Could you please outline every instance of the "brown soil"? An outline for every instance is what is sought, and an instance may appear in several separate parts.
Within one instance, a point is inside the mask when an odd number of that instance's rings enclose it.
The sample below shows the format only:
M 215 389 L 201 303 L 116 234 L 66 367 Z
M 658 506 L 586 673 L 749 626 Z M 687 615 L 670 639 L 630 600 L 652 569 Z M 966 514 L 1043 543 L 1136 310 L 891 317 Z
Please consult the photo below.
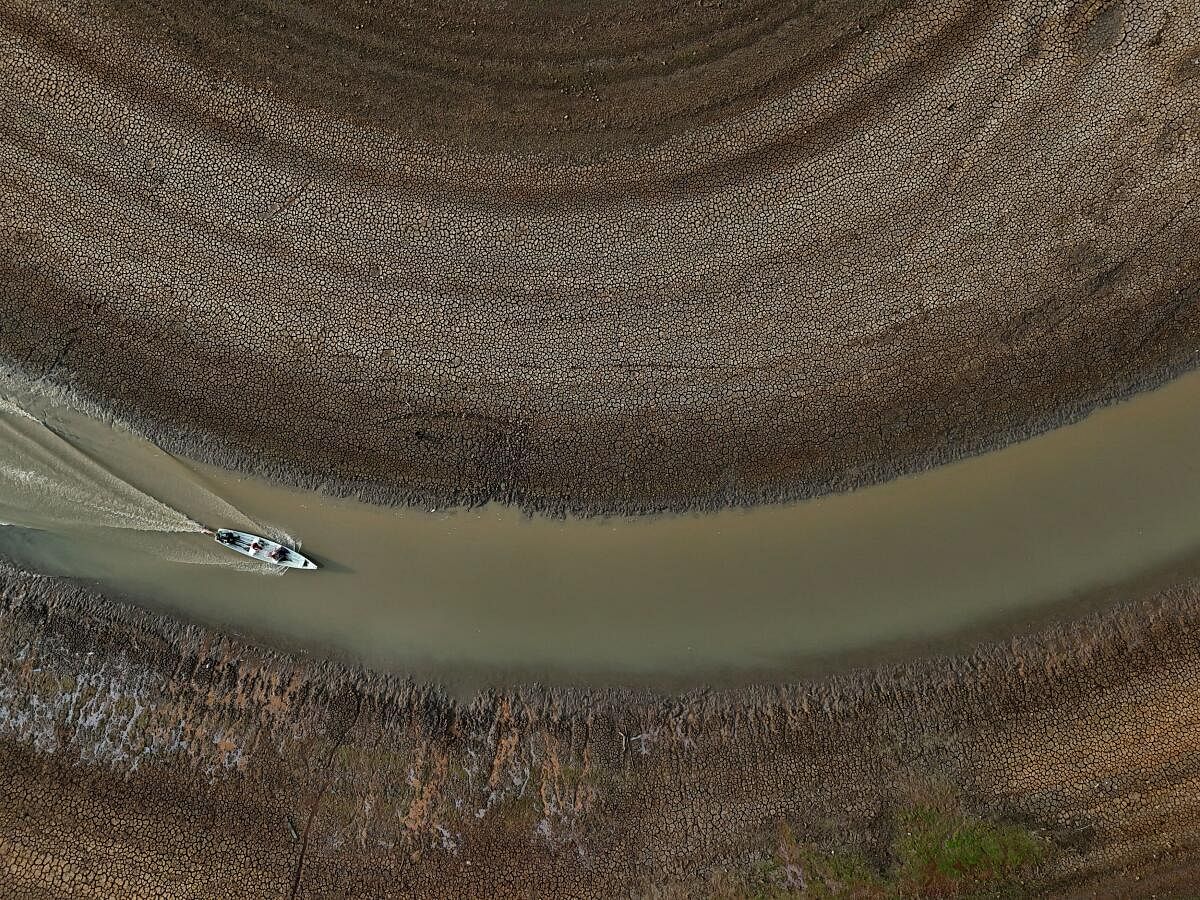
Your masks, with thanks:
M 685 3 L 661 0 L 633 4 L 623 0 L 480 2 L 273 2 L 247 3 L 213 0 L 186 5 L 137 0 L 99 7 L 145 37 L 166 44 L 208 72 L 269 90 L 305 107 L 407 137 L 467 147 L 488 147 L 504 151 L 588 153 L 662 138 L 748 110 L 839 58 L 862 33 L 901 5 L 900 0 Z
M 1060 16 L 1037 3 L 394 4 L 71 2 L 0 12 L 6 48 L 0 66 L 0 354 L 136 423 L 166 446 L 221 464 L 380 499 L 442 504 L 499 498 L 546 510 L 637 512 L 793 497 L 849 487 L 978 450 L 1058 423 L 1193 365 L 1200 326 L 1197 254 L 1200 86 L 1196 11 L 1189 6 L 1079 3 Z
M 949 785 L 978 816 L 1022 823 L 1054 848 L 1046 863 L 1025 875 L 1029 894 L 1144 896 L 1199 887 L 1193 863 L 1200 845 L 1200 706 L 1200 585 L 1191 583 L 1070 627 L 953 657 L 799 684 L 667 696 L 647 692 L 514 689 L 459 702 L 411 682 L 296 658 L 110 603 L 64 583 L 6 570 L 0 588 L 0 864 L 9 897 L 428 897 L 702 896 L 721 874 L 752 870 L 771 854 L 777 824 L 785 821 L 796 838 L 880 858 L 898 809 L 921 783 Z
M 380 499 L 445 504 L 499 498 L 539 509 L 630 512 L 794 497 L 865 483 L 1047 428 L 1193 365 L 1199 339 L 1200 21 L 1189 3 L 702 3 L 476 4 L 62 2 L 0 6 L 0 356 L 137 424 L 162 444 L 221 464 Z M 426 687 L 272 652 L 109 604 L 53 581 L 5 572 L 0 639 L 0 873 L 8 896 L 609 896 L 691 885 L 762 861 L 771 824 L 786 819 L 802 839 L 878 853 L 905 786 L 924 777 L 949 781 L 979 815 L 1028 822 L 1058 849 L 1029 890 L 1183 891 L 1195 885 L 1200 616 L 1195 585 L 1079 626 L 961 657 L 798 685 L 681 695 L 524 689 L 459 704 Z

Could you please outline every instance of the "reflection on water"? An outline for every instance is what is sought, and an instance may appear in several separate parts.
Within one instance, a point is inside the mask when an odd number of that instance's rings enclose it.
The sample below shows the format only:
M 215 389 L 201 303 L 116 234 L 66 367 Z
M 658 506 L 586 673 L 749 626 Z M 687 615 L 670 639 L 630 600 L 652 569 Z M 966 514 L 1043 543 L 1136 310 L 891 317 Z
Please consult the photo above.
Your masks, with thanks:
M 809 658 L 854 652 L 897 641 L 931 642 L 1002 618 L 1031 620 L 1062 598 L 1147 571 L 1200 548 L 1200 373 L 1068 427 L 1012 447 L 885 485 L 806 503 L 708 515 L 635 520 L 564 521 L 525 517 L 499 507 L 449 513 L 386 509 L 280 488 L 177 460 L 136 438 L 62 409 L 47 409 L 41 417 L 110 473 L 204 524 L 264 530 L 267 523 L 307 538 L 307 551 L 326 568 L 269 579 L 215 563 L 240 559 L 201 535 L 57 527 L 39 534 L 0 528 L 0 553 L 46 571 L 76 575 L 105 588 L 209 623 L 343 652 L 377 666 L 448 674 L 464 670 L 552 677 L 651 677 L 668 671 L 679 680 L 706 681 L 716 673 L 788 671 Z

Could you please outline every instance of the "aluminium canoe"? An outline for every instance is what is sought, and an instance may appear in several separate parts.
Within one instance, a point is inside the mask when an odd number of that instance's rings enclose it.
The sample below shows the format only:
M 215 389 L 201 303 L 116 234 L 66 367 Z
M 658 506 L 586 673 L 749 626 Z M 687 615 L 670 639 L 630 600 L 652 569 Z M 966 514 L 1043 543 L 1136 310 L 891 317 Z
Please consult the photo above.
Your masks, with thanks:
M 318 568 L 317 564 L 295 550 L 272 540 L 253 534 L 224 528 L 209 532 L 219 544 L 249 557 L 268 563 L 290 568 L 313 570 Z

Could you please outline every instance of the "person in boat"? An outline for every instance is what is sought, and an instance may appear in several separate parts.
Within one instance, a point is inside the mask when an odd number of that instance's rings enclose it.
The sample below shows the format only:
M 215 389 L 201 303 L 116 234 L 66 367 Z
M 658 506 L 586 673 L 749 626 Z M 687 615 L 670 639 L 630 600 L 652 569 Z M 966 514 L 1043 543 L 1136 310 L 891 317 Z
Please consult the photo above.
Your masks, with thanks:
M 268 556 L 272 559 L 278 562 L 283 562 L 287 557 L 288 552 L 286 548 L 280 546 L 269 552 Z
M 263 545 L 260 541 L 256 540 L 250 544 L 250 549 L 251 553 L 256 553 L 263 549 Z

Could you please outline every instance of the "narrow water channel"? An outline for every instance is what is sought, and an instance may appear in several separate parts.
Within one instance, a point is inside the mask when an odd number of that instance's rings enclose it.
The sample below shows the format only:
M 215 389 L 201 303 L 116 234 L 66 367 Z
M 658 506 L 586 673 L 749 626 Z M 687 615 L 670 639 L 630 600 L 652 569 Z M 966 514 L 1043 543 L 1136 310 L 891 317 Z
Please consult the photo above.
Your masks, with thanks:
M 70 447 L 143 495 L 205 525 L 264 529 L 293 535 L 324 569 L 273 575 L 194 532 L 137 530 L 44 512 L 36 527 L 0 527 L 0 555 L 44 572 L 74 576 L 107 592 L 203 622 L 392 669 L 476 682 L 520 678 L 681 683 L 784 675 L 906 648 L 940 646 L 1077 612 L 1082 598 L 1107 585 L 1139 577 L 1200 552 L 1200 372 L 1069 426 L 999 451 L 875 487 L 802 504 L 635 520 L 560 520 L 529 518 L 501 507 L 444 513 L 382 508 L 266 484 L 172 457 L 137 437 L 44 400 L 15 398 Z M 21 443 L 0 442 L 0 465 L 22 466 Z M 0 405 L 0 420 L 13 421 L 20 413 Z M 50 492 L 44 503 L 73 503 Z

